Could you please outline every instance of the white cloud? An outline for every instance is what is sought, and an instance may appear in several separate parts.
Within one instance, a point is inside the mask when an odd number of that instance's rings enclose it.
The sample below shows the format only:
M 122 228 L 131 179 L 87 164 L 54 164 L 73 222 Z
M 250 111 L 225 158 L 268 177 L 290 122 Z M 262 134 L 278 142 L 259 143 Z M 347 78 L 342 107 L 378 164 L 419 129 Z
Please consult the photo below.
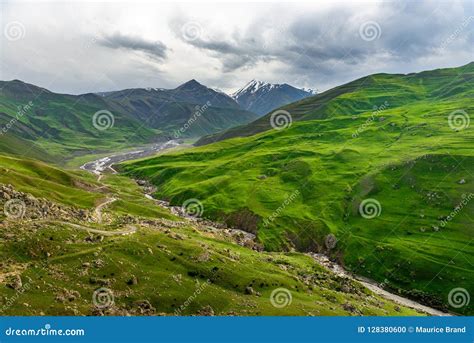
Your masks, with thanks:
M 2 61 L 0 78 L 6 80 L 16 78 L 48 88 L 54 91 L 76 93 L 137 87 L 172 87 L 193 78 L 211 87 L 232 91 L 254 78 L 272 82 L 285 82 L 298 86 L 325 89 L 367 74 L 379 72 L 410 72 L 439 67 L 460 65 L 472 61 L 474 37 L 472 29 L 474 20 L 466 21 L 474 12 L 471 2 L 349 2 L 261 3 L 158 3 L 142 2 L 114 3 L 7 2 L 3 4 L 2 33 L 8 23 L 16 21 L 24 26 L 24 37 L 13 41 L 2 35 Z M 372 20 L 380 26 L 379 36 L 373 40 L 362 40 L 359 34 L 361 24 Z M 193 24 L 190 31 L 183 32 L 183 26 Z

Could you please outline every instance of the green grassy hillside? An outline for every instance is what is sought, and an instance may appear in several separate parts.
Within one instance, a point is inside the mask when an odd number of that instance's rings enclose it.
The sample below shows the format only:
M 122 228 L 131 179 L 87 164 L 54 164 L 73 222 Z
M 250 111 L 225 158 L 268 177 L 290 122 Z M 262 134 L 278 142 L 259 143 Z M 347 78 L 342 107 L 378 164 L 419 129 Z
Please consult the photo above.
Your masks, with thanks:
M 473 130 L 467 123 L 474 113 L 473 94 L 474 63 L 467 66 L 406 75 L 373 75 L 284 107 L 292 116 L 293 124 L 284 130 L 270 130 L 269 116 L 225 133 L 220 137 L 257 134 L 244 138 L 236 138 L 185 151 L 123 164 L 122 169 L 127 174 L 150 179 L 157 187 L 157 196 L 178 205 L 190 198 L 198 198 L 204 205 L 203 215 L 258 234 L 259 239 L 269 251 L 293 250 L 326 252 L 356 272 L 382 282 L 392 289 L 439 307 L 447 307 L 462 314 L 474 314 L 472 304 L 457 309 L 449 304 L 449 291 L 455 288 L 464 288 L 473 294 L 474 274 L 472 267 L 474 253 L 473 238 L 473 203 L 469 202 L 441 227 L 441 222 L 474 191 Z M 362 217 L 361 202 L 368 199 L 379 206 L 379 216 L 368 218 Z M 328 251 L 324 241 L 330 232 L 339 240 L 335 249 Z
M 420 315 L 417 312 L 376 296 L 359 284 L 335 275 L 315 262 L 311 257 L 300 253 L 274 253 L 260 252 L 238 244 L 239 234 L 230 234 L 194 223 L 180 221 L 166 209 L 159 207 L 151 200 L 144 197 L 142 191 L 133 180 L 118 175 L 106 175 L 99 180 L 89 173 L 65 171 L 36 161 L 0 156 L 0 208 L 0 315 L 196 315 L 343 315 Z M 91 219 L 79 220 L 64 209 L 74 207 L 91 214 L 98 204 L 111 197 L 118 199 L 103 209 L 103 222 Z M 10 218 L 6 210 L 11 200 L 24 202 L 24 217 Z M 65 216 L 59 210 L 51 211 L 52 217 L 32 217 L 30 213 L 46 206 L 51 209 L 54 203 L 63 206 Z M 114 234 L 129 227 L 137 230 L 128 235 Z M 271 294 L 276 290 L 285 288 L 279 301 Z M 32 205 L 42 199 L 52 202 L 38 207 Z M 16 193 L 9 188 L 4 184 L 11 184 Z
M 195 138 L 209 134 L 254 120 L 258 116 L 253 113 L 241 110 L 235 102 L 229 97 L 211 90 L 199 84 L 196 88 L 186 84 L 174 90 L 156 90 L 132 89 L 109 93 L 103 96 L 94 94 L 72 95 L 54 93 L 42 88 L 16 80 L 12 81 L 0 81 L 0 152 L 38 159 L 49 162 L 62 163 L 81 156 L 121 150 L 163 140 Z M 204 101 L 200 105 L 189 101 Z M 230 107 L 218 107 L 226 105 Z

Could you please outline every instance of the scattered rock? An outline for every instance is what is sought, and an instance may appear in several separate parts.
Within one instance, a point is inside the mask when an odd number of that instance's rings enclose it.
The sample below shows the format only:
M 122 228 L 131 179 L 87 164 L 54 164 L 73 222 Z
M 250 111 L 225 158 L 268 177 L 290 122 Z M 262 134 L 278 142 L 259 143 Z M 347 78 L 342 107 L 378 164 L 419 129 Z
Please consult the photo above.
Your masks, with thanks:
M 209 305 L 205 305 L 198 313 L 199 315 L 204 316 L 214 316 L 214 312 L 213 308 Z
M 12 277 L 11 277 L 10 281 L 7 283 L 7 287 L 11 288 L 15 290 L 19 290 L 23 285 L 22 280 L 20 276 L 21 275 L 16 275 Z

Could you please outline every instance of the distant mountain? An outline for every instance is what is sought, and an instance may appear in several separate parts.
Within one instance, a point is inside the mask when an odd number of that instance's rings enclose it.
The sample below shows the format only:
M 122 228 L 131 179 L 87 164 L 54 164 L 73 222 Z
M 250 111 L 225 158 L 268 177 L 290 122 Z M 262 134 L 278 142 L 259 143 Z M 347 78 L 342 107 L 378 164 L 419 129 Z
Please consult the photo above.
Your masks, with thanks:
M 244 109 L 262 115 L 266 114 L 274 109 L 316 94 L 316 92 L 310 89 L 299 89 L 287 84 L 272 84 L 255 80 L 253 80 L 230 96 Z
M 140 121 L 145 122 L 147 126 L 167 132 L 173 136 L 177 130 L 187 128 L 178 136 L 196 137 L 212 133 L 235 126 L 250 122 L 258 117 L 255 113 L 243 110 L 230 96 L 207 87 L 193 79 L 174 89 L 150 88 L 144 88 L 128 89 L 119 91 L 102 93 L 103 98 L 110 100 L 120 111 L 125 111 Z M 189 125 L 188 121 L 192 121 L 194 125 Z
M 192 138 L 207 135 L 255 120 L 258 116 L 251 112 L 242 110 L 236 102 L 229 96 L 206 87 L 193 80 L 171 90 L 157 88 L 129 89 L 117 91 L 76 95 L 60 94 L 17 80 L 0 82 L 0 151 L 12 154 L 20 154 L 46 161 L 61 161 L 86 154 L 115 150 L 173 138 Z M 93 121 L 94 114 L 100 111 L 109 111 L 113 116 L 113 126 L 104 130 L 98 130 Z

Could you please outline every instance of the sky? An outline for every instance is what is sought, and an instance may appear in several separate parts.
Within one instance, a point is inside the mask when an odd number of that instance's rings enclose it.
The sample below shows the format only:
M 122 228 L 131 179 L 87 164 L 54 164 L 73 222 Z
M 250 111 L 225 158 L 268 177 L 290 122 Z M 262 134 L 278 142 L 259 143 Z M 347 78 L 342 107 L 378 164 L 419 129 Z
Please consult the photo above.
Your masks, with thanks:
M 2 1 L 1 8 L 0 80 L 18 79 L 61 93 L 77 94 L 140 87 L 173 88 L 193 78 L 207 86 L 229 92 L 237 90 L 253 79 L 274 83 L 284 83 L 323 91 L 366 75 L 380 72 L 393 73 L 408 73 L 431 69 L 464 65 L 474 60 L 474 1 L 376 1 L 246 2 L 201 2 L 93 1 Z

